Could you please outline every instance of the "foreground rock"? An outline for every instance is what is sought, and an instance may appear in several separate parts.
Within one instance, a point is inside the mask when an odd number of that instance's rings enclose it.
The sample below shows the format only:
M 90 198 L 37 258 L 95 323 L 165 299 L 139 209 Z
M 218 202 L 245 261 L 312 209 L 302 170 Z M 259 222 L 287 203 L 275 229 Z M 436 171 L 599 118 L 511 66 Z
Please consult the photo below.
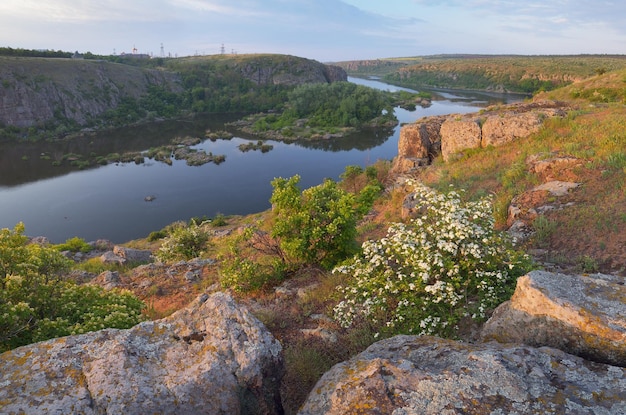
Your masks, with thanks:
M 551 413 L 574 414 L 615 414 L 626 413 L 626 369 L 590 362 L 552 348 L 504 347 L 496 343 L 472 345 L 425 336 L 398 336 L 376 343 L 349 361 L 336 365 L 320 379 L 300 411 L 299 415 L 362 414 L 541 414 Z
M 554 347 L 590 360 L 626 367 L 626 287 L 622 278 L 609 275 L 597 274 L 586 276 L 567 275 L 542 271 L 533 271 L 527 275 L 519 278 L 515 292 L 510 301 L 504 303 L 497 308 L 491 318 L 485 325 L 482 332 L 483 339 L 527 344 L 533 346 L 547 346 Z
M 217 293 L 209 297 L 204 294 L 187 307 L 162 320 L 142 323 L 129 330 L 108 329 L 97 332 L 57 339 L 19 348 L 0 355 L 0 414 L 53 414 L 62 413 L 99 414 L 141 414 L 150 413 L 173 414 L 281 414 L 282 410 L 278 389 L 282 373 L 281 346 L 262 325 L 246 310 L 238 307 L 227 294 Z

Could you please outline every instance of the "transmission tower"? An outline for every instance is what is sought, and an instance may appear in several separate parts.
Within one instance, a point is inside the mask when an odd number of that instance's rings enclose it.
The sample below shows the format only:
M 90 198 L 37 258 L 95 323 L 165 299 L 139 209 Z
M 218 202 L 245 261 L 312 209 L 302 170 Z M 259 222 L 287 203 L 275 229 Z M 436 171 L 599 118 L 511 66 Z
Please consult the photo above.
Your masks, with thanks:
M 221 48 L 220 50 L 222 55 L 225 54 L 225 48 L 223 43 L 222 42 Z
M 160 55 L 161 57 L 165 57 L 165 55 L 163 43 L 161 43 L 160 48 Z

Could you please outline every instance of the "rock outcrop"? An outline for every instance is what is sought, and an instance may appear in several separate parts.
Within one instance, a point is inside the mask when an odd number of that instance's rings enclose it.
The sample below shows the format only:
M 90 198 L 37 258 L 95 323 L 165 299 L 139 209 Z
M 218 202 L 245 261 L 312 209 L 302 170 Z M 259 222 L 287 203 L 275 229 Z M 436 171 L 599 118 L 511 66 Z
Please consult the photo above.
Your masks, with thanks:
M 406 172 L 412 170 L 417 167 L 430 164 L 435 157 L 441 153 L 441 138 L 440 131 L 442 123 L 446 120 L 447 116 L 434 116 L 423 118 L 414 123 L 405 125 L 401 128 L 398 144 L 398 155 L 394 161 L 393 170 L 399 172 Z
M 517 414 L 521 415 L 554 413 L 571 414 L 613 414 L 626 413 L 626 369 L 587 361 L 552 348 L 533 348 L 526 346 L 503 346 L 496 343 L 472 345 L 425 336 L 398 336 L 376 343 L 349 361 L 336 365 L 319 380 L 300 411 L 299 415 L 362 414 Z
M 0 414 L 70 414 L 139 414 L 152 413 L 185 414 L 282 414 L 282 407 L 278 391 L 282 372 L 281 346 L 257 319 L 245 309 L 238 307 L 227 294 L 217 293 L 210 296 L 204 294 L 187 307 L 162 320 L 145 322 L 127 330 L 108 329 L 87 334 L 56 339 L 18 348 L 0 355 Z
M 259 85 L 299 85 L 309 83 L 328 83 L 340 81 L 347 81 L 347 73 L 341 68 L 337 66 L 326 65 L 316 61 L 304 58 L 294 56 L 262 55 L 252 55 L 240 64 L 239 71 L 243 77 Z
M 494 340 L 505 343 L 521 343 L 536 347 L 547 346 L 554 347 L 590 360 L 626 367 L 626 287 L 622 278 L 609 275 L 597 274 L 586 276 L 568 275 L 539 271 L 533 271 L 527 275 L 519 278 L 516 289 L 511 299 L 498 307 L 483 328 L 482 335 L 483 340 Z
M 499 146 L 517 139 L 528 136 L 539 131 L 544 120 L 551 117 L 564 116 L 568 110 L 563 103 L 550 101 L 538 101 L 536 102 L 511 104 L 505 107 L 498 107 L 488 108 L 480 113 L 471 114 L 425 117 L 412 124 L 404 125 L 401 130 L 398 148 L 398 155 L 394 161 L 393 169 L 394 173 L 407 173 L 417 167 L 429 164 L 432 159 L 441 154 L 444 161 L 448 161 L 463 150 L 490 146 Z
M 122 265 L 129 262 L 134 263 L 141 263 L 152 262 L 153 259 L 151 251 L 129 248 L 115 245 L 112 251 L 108 251 L 103 253 L 100 258 L 103 263 L 109 263 Z
M 482 133 L 479 119 L 460 117 L 458 118 L 449 118 L 442 124 L 440 133 L 441 135 L 441 151 L 444 161 L 448 161 L 452 156 L 466 149 L 478 148 L 481 147 Z

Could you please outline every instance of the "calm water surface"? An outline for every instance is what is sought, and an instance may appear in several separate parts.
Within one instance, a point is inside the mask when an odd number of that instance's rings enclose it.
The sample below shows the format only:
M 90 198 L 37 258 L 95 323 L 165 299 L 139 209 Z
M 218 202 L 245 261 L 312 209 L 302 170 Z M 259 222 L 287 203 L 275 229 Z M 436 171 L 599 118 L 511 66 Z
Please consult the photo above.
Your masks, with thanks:
M 185 220 L 195 216 L 223 214 L 248 214 L 268 209 L 272 190 L 270 182 L 274 177 L 289 177 L 300 174 L 302 188 L 318 184 L 325 178 L 337 179 L 347 165 L 367 166 L 380 159 L 392 159 L 396 154 L 400 126 L 384 131 L 369 131 L 331 142 L 301 143 L 286 143 L 267 141 L 274 149 L 267 153 L 255 151 L 241 152 L 237 146 L 255 137 L 238 137 L 228 140 L 205 141 L 194 148 L 226 155 L 226 161 L 218 165 L 211 163 L 191 168 L 183 161 L 174 160 L 172 166 L 146 159 L 146 164 L 111 164 L 87 170 L 73 171 L 68 167 L 52 166 L 50 160 L 41 160 L 42 152 L 54 157 L 71 152 L 86 154 L 97 149 L 98 154 L 146 149 L 164 144 L 177 135 L 203 135 L 206 128 L 223 129 L 223 123 L 228 117 L 214 115 L 196 119 L 192 122 L 165 122 L 103 133 L 62 143 L 43 143 L 0 147 L 0 228 L 13 227 L 19 220 L 25 223 L 28 236 L 45 235 L 56 244 L 76 235 L 89 241 L 103 238 L 119 243 L 142 237 L 177 220 Z M 395 113 L 401 123 L 411 122 L 424 116 L 473 112 L 486 105 L 520 100 L 519 96 L 444 91 L 442 100 L 434 101 L 432 106 L 411 112 L 397 108 Z M 401 89 L 377 81 L 349 78 L 353 82 L 381 89 Z M 149 195 L 157 196 L 153 202 L 147 202 L 143 199 Z

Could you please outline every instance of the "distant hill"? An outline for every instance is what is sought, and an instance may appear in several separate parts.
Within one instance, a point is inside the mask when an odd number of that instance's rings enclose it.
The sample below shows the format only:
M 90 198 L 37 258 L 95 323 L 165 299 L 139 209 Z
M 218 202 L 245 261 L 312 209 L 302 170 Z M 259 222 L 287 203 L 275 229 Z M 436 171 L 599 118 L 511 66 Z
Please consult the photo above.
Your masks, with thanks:
M 551 90 L 594 75 L 612 71 L 626 67 L 626 55 L 563 55 L 559 56 L 485 55 L 435 55 L 429 56 L 361 61 L 338 62 L 337 65 L 345 69 L 352 76 L 378 76 L 391 83 L 412 88 L 445 88 L 487 90 L 506 92 L 534 93 L 543 90 Z

